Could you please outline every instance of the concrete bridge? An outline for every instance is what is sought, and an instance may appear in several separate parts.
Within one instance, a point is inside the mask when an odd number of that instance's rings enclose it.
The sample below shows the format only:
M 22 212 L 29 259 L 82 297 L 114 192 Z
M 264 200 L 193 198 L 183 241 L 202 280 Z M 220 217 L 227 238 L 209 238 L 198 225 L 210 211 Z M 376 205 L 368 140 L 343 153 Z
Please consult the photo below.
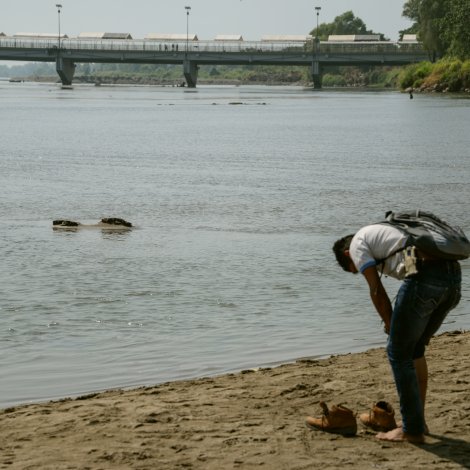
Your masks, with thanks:
M 321 88 L 322 71 L 325 66 L 391 65 L 402 65 L 429 60 L 428 54 L 419 43 L 380 41 L 356 42 L 321 42 L 309 41 L 301 43 L 297 42 L 261 41 L 254 42 L 242 41 L 168 41 L 138 40 L 92 40 L 61 38 L 60 42 L 56 39 L 38 39 L 7 37 L 1 37 L 0 42 L 0 60 L 21 61 L 55 62 L 57 72 L 63 85 L 72 85 L 76 63 L 127 63 L 150 64 L 181 64 L 188 87 L 196 87 L 199 65 L 266 65 L 305 66 L 311 69 L 314 87 Z

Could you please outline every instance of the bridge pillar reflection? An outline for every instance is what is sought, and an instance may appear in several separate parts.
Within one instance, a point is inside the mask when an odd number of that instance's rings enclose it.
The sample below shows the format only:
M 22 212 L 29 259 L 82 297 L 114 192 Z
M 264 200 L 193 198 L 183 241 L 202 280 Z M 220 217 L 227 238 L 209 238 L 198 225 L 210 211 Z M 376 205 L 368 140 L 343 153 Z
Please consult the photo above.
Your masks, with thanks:
M 196 86 L 198 74 L 199 67 L 198 67 L 197 63 L 186 58 L 184 61 L 184 74 L 187 84 L 188 88 L 195 88 Z
M 322 87 L 322 71 L 321 66 L 319 61 L 313 61 L 312 64 L 312 77 L 313 85 L 315 89 L 321 89 Z
M 75 65 L 72 60 L 65 59 L 59 55 L 56 60 L 56 70 L 60 78 L 63 85 L 71 85 L 75 71 Z

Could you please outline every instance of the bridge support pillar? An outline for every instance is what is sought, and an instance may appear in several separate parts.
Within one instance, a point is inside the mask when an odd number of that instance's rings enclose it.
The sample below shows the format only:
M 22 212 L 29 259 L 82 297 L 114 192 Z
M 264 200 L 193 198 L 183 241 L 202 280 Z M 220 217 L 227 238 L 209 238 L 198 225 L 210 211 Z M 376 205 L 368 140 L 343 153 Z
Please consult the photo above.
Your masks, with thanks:
M 187 84 L 188 88 L 195 88 L 196 86 L 198 74 L 199 67 L 198 66 L 194 61 L 191 61 L 185 58 L 184 63 L 184 74 Z
M 56 60 L 56 70 L 60 78 L 63 85 L 71 85 L 75 71 L 75 64 L 71 60 L 65 59 L 59 56 Z
M 321 89 L 322 87 L 322 72 L 321 68 L 320 63 L 319 61 L 313 61 L 312 64 L 312 78 L 314 89 Z

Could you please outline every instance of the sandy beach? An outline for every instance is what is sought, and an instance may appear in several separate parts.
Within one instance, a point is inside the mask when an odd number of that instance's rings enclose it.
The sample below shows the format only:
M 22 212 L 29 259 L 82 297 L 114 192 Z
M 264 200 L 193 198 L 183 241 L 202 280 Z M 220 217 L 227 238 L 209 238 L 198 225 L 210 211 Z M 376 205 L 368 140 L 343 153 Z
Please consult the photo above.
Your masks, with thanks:
M 315 469 L 351 468 L 356 469 L 447 469 L 470 468 L 470 332 L 454 332 L 440 335 L 433 339 L 427 353 L 430 375 L 427 411 L 427 421 L 431 432 L 424 445 L 382 442 L 375 439 L 375 434 L 359 425 L 357 436 L 348 438 L 309 429 L 304 423 L 306 415 L 320 416 L 319 401 L 326 401 L 329 405 L 341 403 L 359 413 L 368 410 L 376 400 L 387 400 L 398 410 L 397 399 L 384 349 L 374 349 L 362 353 L 337 356 L 322 360 L 303 360 L 269 369 L 252 370 L 210 378 L 167 383 L 156 386 L 129 390 L 114 390 L 76 398 L 0 410 L 0 469 L 153 469 Z

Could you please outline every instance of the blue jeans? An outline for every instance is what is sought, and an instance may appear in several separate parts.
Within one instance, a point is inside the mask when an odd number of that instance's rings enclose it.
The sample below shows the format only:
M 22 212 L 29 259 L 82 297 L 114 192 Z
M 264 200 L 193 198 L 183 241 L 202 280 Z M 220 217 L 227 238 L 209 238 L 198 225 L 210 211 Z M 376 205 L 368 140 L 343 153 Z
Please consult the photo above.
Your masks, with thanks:
M 388 358 L 391 366 L 399 398 L 404 432 L 413 435 L 423 434 L 425 421 L 417 377 L 413 361 L 424 356 L 425 347 L 441 325 L 450 310 L 458 304 L 461 296 L 461 273 L 459 263 L 450 261 L 428 261 L 418 267 L 418 274 L 406 279 L 399 290 L 392 315 L 390 331 L 387 347 Z

